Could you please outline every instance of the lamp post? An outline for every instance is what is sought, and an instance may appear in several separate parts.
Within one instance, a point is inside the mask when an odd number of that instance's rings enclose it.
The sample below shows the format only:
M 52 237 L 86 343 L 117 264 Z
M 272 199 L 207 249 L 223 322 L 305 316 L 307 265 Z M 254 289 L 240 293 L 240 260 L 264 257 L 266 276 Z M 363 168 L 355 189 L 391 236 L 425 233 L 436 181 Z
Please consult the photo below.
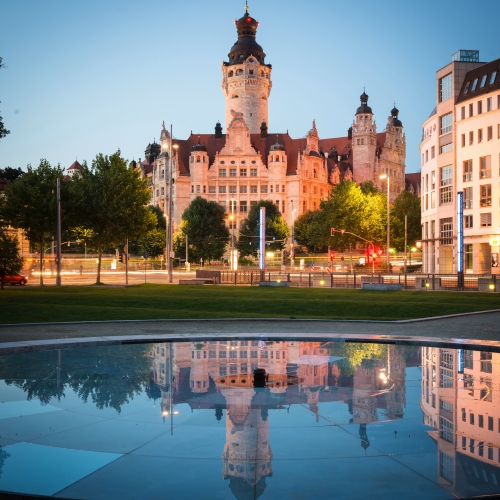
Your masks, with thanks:
M 390 272 L 390 250 L 389 252 L 390 246 L 390 178 L 388 174 L 380 175 L 380 179 L 387 179 L 387 247 L 386 251 L 387 255 L 387 272 Z
M 169 158 L 168 181 L 169 185 L 168 208 L 168 217 L 167 240 L 167 249 L 168 269 L 169 283 L 172 283 L 173 277 L 172 241 L 173 236 L 172 225 L 172 218 L 173 206 L 172 202 L 173 182 L 173 159 L 174 149 L 178 149 L 178 146 L 172 144 L 172 124 L 170 130 L 169 153 Z
M 231 213 L 230 217 L 231 225 L 231 252 L 230 256 L 231 270 L 233 271 L 237 269 L 235 269 L 234 254 L 234 227 L 235 223 L 234 218 L 235 220 L 234 211 L 234 205 L 235 199 L 231 197 L 230 203 L 231 201 Z
M 293 268 L 294 262 L 294 255 L 293 251 L 294 247 L 294 229 L 295 215 L 295 211 L 293 202 L 293 198 L 291 201 L 292 209 L 292 232 L 291 237 L 292 235 L 290 258 L 290 270 L 294 269 Z

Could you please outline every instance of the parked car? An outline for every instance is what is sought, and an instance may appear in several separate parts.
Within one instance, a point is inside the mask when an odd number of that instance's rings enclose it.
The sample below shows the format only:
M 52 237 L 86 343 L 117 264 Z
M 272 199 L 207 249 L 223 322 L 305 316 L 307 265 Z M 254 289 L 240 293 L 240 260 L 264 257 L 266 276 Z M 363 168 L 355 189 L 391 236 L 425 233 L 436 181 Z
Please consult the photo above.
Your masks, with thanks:
M 28 277 L 23 275 L 6 275 L 4 279 L 4 284 L 9 284 L 14 285 L 18 284 L 23 286 L 27 283 L 28 279 Z M 0 279 L 0 283 L 2 281 L 1 277 Z

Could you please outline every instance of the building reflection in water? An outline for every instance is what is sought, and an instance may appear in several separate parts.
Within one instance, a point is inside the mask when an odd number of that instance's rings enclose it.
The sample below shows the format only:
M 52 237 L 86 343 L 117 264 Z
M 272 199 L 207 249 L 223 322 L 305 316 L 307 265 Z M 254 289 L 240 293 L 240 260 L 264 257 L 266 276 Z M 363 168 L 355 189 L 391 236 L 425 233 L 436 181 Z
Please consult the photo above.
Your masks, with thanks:
M 500 354 L 484 351 L 462 350 L 422 347 L 422 385 L 421 406 L 425 423 L 436 429 L 428 432 L 436 440 L 438 452 L 438 472 L 439 482 L 443 487 L 453 490 L 457 495 L 467 496 L 498 493 L 500 478 L 500 413 L 499 409 L 498 372 Z
M 381 356 L 361 362 L 351 370 L 347 369 L 345 352 L 336 353 L 336 344 L 313 342 L 213 341 L 192 343 L 155 344 L 151 353 L 152 363 L 150 395 L 159 397 L 161 414 L 170 418 L 172 423 L 176 404 L 187 403 L 193 409 L 215 410 L 214 417 L 221 422 L 225 410 L 226 440 L 222 454 L 222 477 L 227 480 L 234 496 L 239 499 L 261 497 L 266 487 L 266 479 L 272 476 L 272 449 L 269 437 L 270 410 L 289 411 L 291 405 L 301 405 L 313 414 L 316 421 L 320 421 L 319 403 L 332 402 L 345 403 L 346 411 L 352 415 L 349 421 L 359 425 L 360 446 L 366 450 L 370 445 L 368 434 L 369 424 L 382 420 L 403 418 L 406 403 L 405 380 L 407 363 L 402 348 L 393 345 L 378 346 Z M 413 363 L 419 364 L 418 356 L 414 356 Z

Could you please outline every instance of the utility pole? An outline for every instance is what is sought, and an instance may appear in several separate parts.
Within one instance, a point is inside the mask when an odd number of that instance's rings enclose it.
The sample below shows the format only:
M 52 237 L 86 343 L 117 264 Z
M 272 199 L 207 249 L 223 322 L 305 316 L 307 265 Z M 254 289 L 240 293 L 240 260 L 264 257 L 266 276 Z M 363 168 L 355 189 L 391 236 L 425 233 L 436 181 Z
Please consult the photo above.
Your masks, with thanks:
M 172 283 L 173 264 L 172 255 L 172 201 L 172 195 L 173 165 L 173 158 L 172 135 L 172 124 L 170 127 L 170 140 L 169 163 L 169 180 L 168 178 L 169 186 L 168 213 L 168 246 L 167 250 L 168 256 L 168 267 L 169 283 Z
M 60 178 L 57 178 L 56 183 L 56 191 L 57 213 L 57 258 L 57 265 L 56 286 L 62 286 L 61 279 L 61 212 L 60 189 Z

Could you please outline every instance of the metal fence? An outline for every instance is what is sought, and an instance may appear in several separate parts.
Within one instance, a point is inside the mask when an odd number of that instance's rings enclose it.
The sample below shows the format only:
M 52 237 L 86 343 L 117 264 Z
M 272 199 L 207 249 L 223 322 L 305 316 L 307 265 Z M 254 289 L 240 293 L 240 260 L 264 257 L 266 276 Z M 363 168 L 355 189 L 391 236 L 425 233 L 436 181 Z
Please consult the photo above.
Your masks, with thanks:
M 273 281 L 290 282 L 290 287 L 325 288 L 342 288 L 361 289 L 364 283 L 385 284 L 400 284 L 403 290 L 466 291 L 496 292 L 500 282 L 494 274 L 479 275 L 465 274 L 463 287 L 459 285 L 458 274 L 421 274 L 409 273 L 405 274 L 361 273 L 293 272 L 289 273 L 277 271 L 220 271 L 220 284 L 243 285 L 258 285 L 260 281 Z

